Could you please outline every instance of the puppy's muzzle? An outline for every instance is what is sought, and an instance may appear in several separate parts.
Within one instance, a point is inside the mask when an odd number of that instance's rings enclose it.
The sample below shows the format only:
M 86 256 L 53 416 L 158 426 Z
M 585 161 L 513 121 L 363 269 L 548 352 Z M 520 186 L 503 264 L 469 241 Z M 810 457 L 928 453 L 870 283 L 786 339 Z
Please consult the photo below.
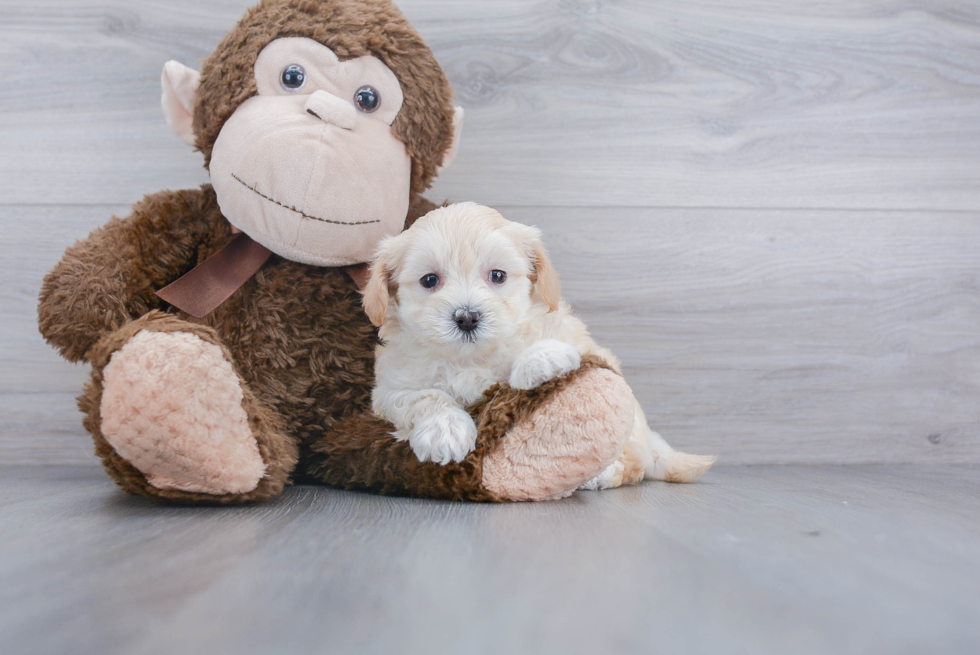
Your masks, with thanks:
M 478 326 L 481 315 L 480 311 L 476 311 L 469 308 L 459 308 L 454 313 L 454 319 L 459 329 L 466 333 L 470 333 L 475 330 Z

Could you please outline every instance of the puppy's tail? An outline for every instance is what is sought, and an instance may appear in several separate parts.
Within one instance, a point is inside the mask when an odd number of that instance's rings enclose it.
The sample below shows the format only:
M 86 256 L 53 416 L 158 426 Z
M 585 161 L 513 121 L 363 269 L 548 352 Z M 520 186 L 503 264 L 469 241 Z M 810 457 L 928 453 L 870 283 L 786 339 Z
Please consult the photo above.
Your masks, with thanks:
M 676 451 L 657 433 L 652 431 L 650 436 L 653 455 L 652 459 L 646 466 L 645 478 L 675 483 L 687 483 L 694 482 L 710 468 L 717 459 L 713 456 L 701 456 Z
M 646 469 L 646 478 L 675 483 L 687 483 L 694 482 L 711 467 L 716 460 L 715 456 L 701 456 L 676 451 L 668 455 L 664 456 L 655 453 L 653 462 Z

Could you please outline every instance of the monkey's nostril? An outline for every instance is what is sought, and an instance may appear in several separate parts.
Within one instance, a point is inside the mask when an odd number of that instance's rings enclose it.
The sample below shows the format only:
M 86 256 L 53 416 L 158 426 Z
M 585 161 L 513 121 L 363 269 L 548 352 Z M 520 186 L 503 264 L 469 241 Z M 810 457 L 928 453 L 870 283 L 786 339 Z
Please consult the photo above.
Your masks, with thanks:
M 313 116 L 321 120 L 323 120 L 318 114 L 311 109 L 307 108 L 307 112 Z
M 454 318 L 457 325 L 463 332 L 470 332 L 477 328 L 481 313 L 467 308 L 458 310 L 454 313 Z

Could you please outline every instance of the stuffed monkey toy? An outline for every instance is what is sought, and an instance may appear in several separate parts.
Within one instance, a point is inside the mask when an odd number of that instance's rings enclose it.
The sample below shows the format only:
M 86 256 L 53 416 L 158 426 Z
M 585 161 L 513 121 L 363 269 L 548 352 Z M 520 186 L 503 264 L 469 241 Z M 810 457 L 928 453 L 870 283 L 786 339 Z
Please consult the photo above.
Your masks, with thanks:
M 43 281 L 38 320 L 42 334 L 68 361 L 90 363 L 93 373 L 78 403 L 107 473 L 127 492 L 187 503 L 243 503 L 277 496 L 288 483 L 312 483 L 391 494 L 473 501 L 544 500 L 568 495 L 618 458 L 628 437 L 634 408 L 628 385 L 601 361 L 587 359 L 579 370 L 529 392 L 496 386 L 472 412 L 479 427 L 478 448 L 463 461 L 446 465 L 418 461 L 407 443 L 392 439 L 392 427 L 369 413 L 377 332 L 362 310 L 358 284 L 380 238 L 397 233 L 435 206 L 420 195 L 456 153 L 463 111 L 452 107 L 449 83 L 423 39 L 387 0 L 264 0 L 245 15 L 197 72 L 172 61 L 162 76 L 164 114 L 174 133 L 203 153 L 212 183 L 199 189 L 155 193 L 141 200 L 127 218 L 115 218 L 72 247 Z

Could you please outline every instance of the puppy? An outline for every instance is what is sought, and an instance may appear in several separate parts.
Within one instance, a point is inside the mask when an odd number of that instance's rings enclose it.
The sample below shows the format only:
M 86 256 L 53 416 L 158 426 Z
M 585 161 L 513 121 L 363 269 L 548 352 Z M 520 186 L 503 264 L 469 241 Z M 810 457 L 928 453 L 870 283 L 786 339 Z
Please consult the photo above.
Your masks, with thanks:
M 569 306 L 560 298 L 560 283 L 536 228 L 505 220 L 497 211 L 470 202 L 440 208 L 421 218 L 408 230 L 381 243 L 364 292 L 363 305 L 370 320 L 380 328 L 381 345 L 377 348 L 376 383 L 371 402 L 375 413 L 396 425 L 395 438 L 408 441 L 418 459 L 443 464 L 464 459 L 474 448 L 478 430 L 465 408 L 477 402 L 491 385 L 505 381 L 515 388 L 529 389 L 579 368 L 583 354 L 597 354 L 619 373 L 621 364 L 612 352 L 596 344 L 582 321 L 574 317 Z M 692 482 L 710 467 L 715 459 L 676 452 L 649 426 L 638 402 L 631 436 L 620 458 L 584 487 L 607 488 L 648 478 L 676 482 Z

